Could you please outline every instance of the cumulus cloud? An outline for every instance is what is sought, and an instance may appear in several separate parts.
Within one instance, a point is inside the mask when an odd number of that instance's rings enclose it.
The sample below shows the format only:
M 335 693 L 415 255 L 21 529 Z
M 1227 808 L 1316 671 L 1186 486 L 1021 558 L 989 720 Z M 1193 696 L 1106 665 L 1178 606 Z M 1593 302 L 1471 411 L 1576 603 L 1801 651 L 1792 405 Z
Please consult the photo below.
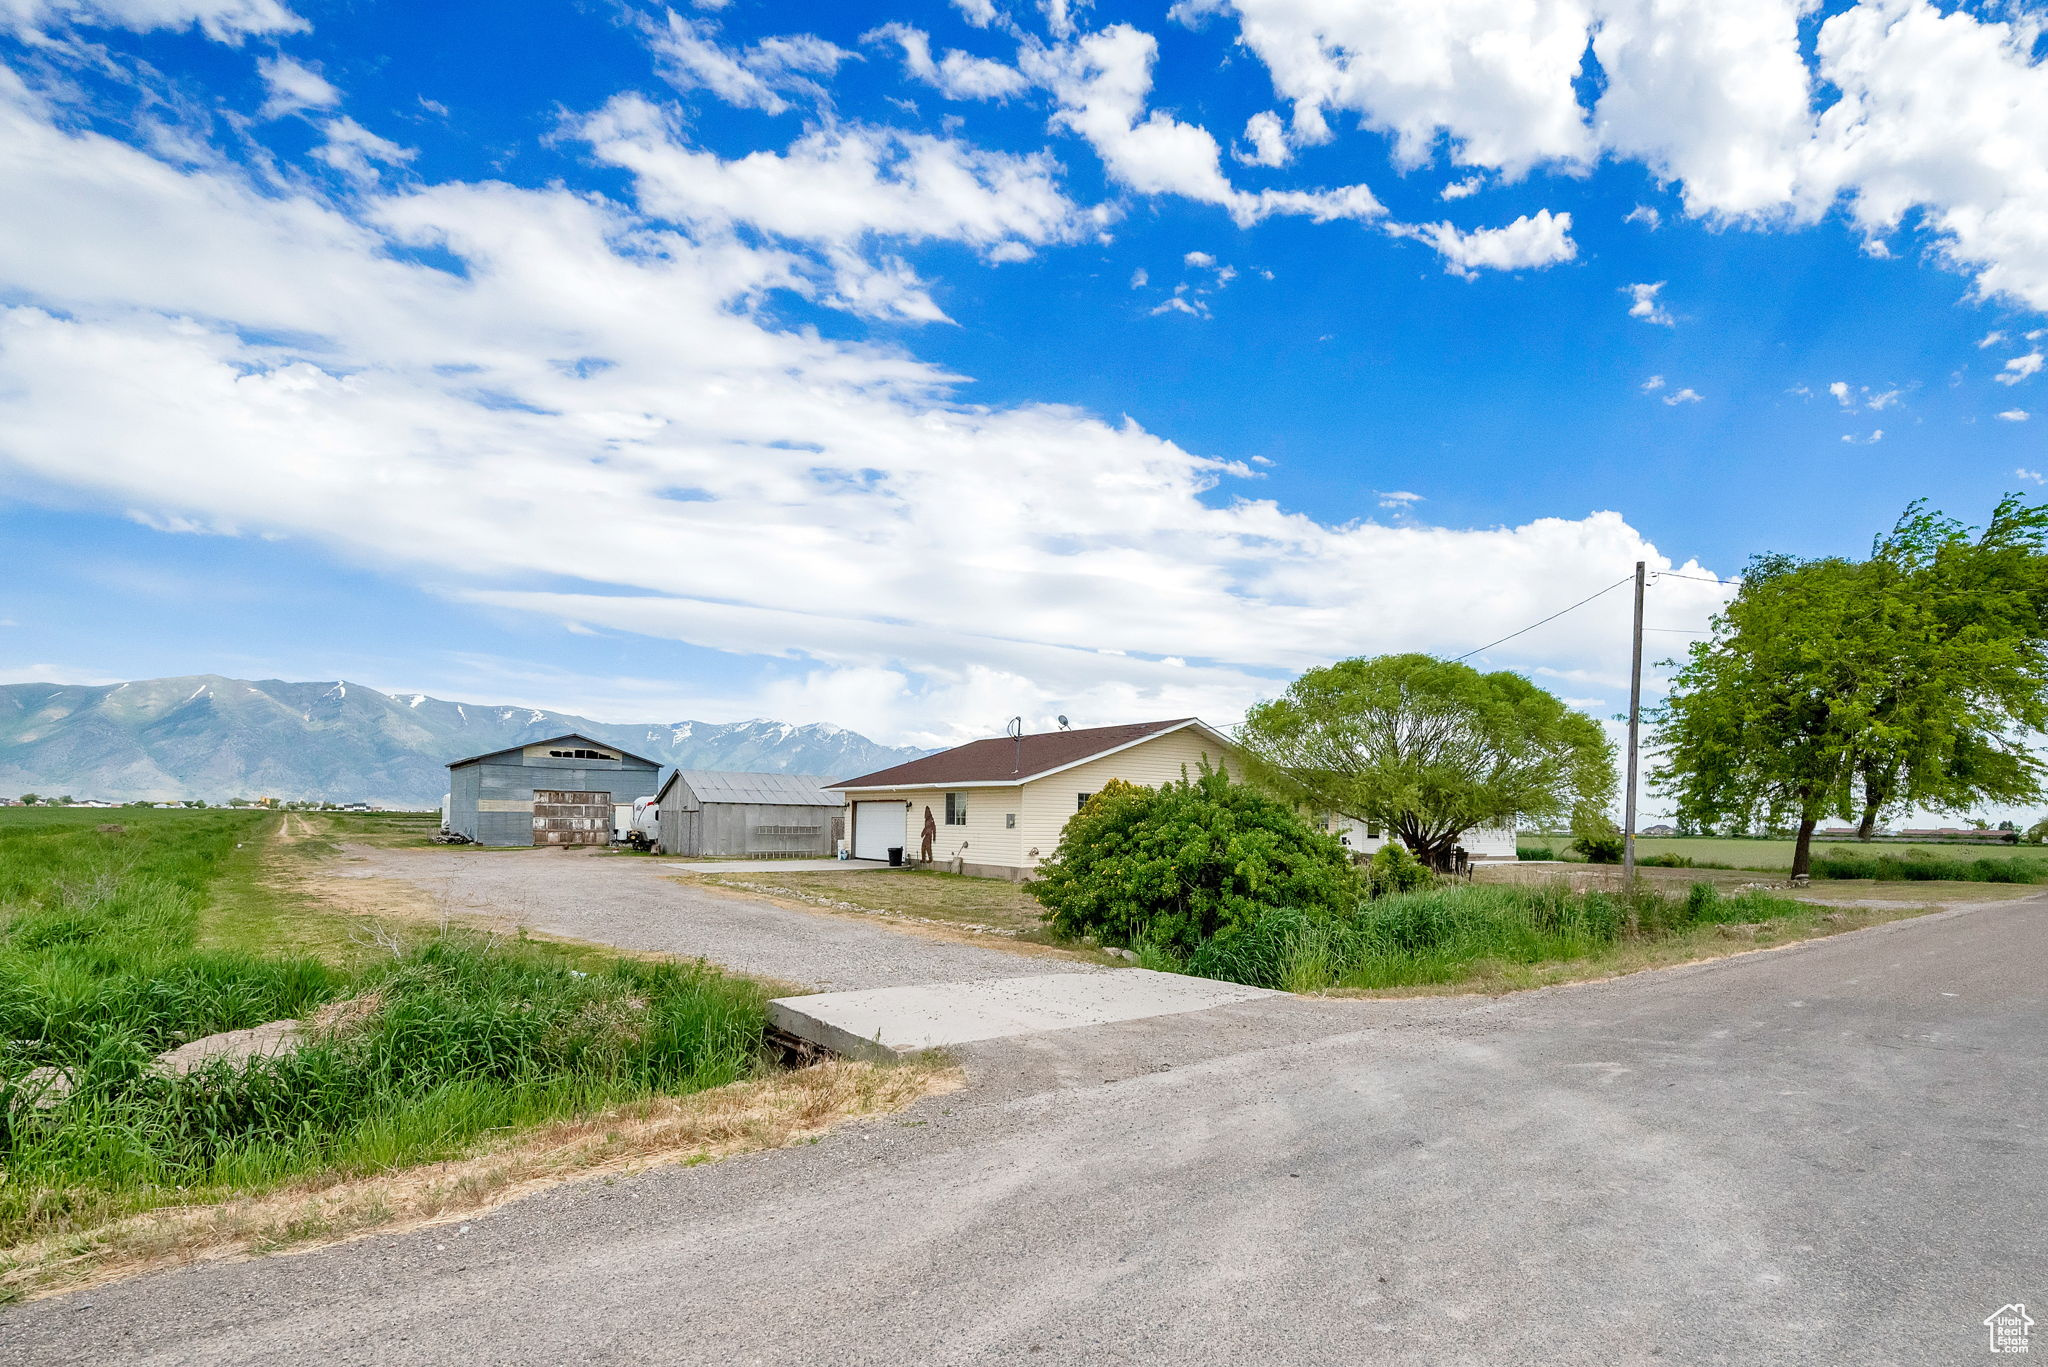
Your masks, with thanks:
M 1677 406 L 1683 404 L 1700 402 L 1703 398 L 1698 392 L 1689 387 L 1684 387 L 1664 396 L 1661 401 L 1668 406 Z
M 1626 224 L 1640 222 L 1653 231 L 1661 226 L 1662 216 L 1659 210 L 1654 207 L 1637 203 L 1623 219 Z
M 2008 385 L 2014 385 L 2040 372 L 2044 363 L 2043 353 L 2037 351 L 2011 358 L 2006 361 L 2002 371 L 1993 377 L 1997 382 Z
M 1425 241 L 1440 254 L 1449 272 L 1474 279 L 1481 269 L 1502 270 L 1539 269 L 1574 259 L 1578 250 L 1569 235 L 1571 213 L 1553 213 L 1547 209 L 1521 217 L 1502 227 L 1464 231 L 1447 222 L 1419 225 L 1390 225 L 1389 232 Z
M 648 634 L 735 656 L 757 710 L 834 719 L 892 738 L 940 743 L 1055 710 L 1104 719 L 1196 713 L 1227 722 L 1295 670 L 1348 652 L 1470 649 L 1590 592 L 1632 559 L 1672 564 L 1614 512 L 1476 530 L 1321 522 L 1251 493 L 1247 469 L 1191 452 L 1138 426 L 1052 405 L 964 403 L 951 373 L 906 353 L 779 324 L 767 296 L 815 278 L 846 243 L 917 232 L 906 211 L 965 240 L 1000 241 L 1024 231 L 971 159 L 887 136 L 881 161 L 840 147 L 850 129 L 814 130 L 777 159 L 814 160 L 834 206 L 808 216 L 735 180 L 737 162 L 685 160 L 666 123 L 601 118 L 568 126 L 613 160 L 637 146 L 630 200 L 495 182 L 372 183 L 339 204 L 210 164 L 173 163 L 83 127 L 64 127 L 0 86 L 0 465 L 96 505 L 248 535 L 286 535 L 465 601 L 601 630 Z M 1496 656 L 1618 677 L 1625 668 L 1623 619 L 1603 602 Z M 966 170 L 941 188 L 902 166 L 926 151 Z M 1678 583 L 1671 611 L 1703 613 L 1718 595 Z M 775 223 L 764 238 L 730 231 L 740 221 Z M 863 231 L 849 204 L 871 206 L 879 225 Z M 675 184 L 666 169 L 713 181 L 714 189 Z M 682 680 L 674 705 L 701 700 Z
M 321 126 L 325 139 L 312 155 L 361 184 L 375 181 L 381 174 L 379 168 L 400 168 L 413 159 L 417 153 L 370 131 L 351 118 L 344 116 L 328 120 Z
M 1262 111 L 1251 116 L 1247 122 L 1243 136 L 1243 144 L 1232 151 L 1236 159 L 1247 164 L 1269 167 L 1283 166 L 1292 158 L 1292 150 L 1287 143 L 1284 126 L 1278 116 L 1270 111 Z
M 2042 24 L 2018 6 L 1940 6 L 1927 0 L 1862 0 L 1826 15 L 1806 38 L 1814 0 L 1431 0 L 1217 0 L 1204 8 L 1234 12 L 1245 44 L 1265 63 L 1279 92 L 1291 102 L 1295 141 L 1324 140 L 1340 110 L 1391 136 L 1398 160 L 1419 167 L 1447 149 L 1449 161 L 1517 177 L 1540 165 L 1576 171 L 1603 155 L 1638 161 L 1675 188 L 1688 215 L 1756 226 L 1817 222 L 1839 204 L 1871 251 L 1910 221 L 1926 232 L 1953 267 L 1973 275 L 1979 292 L 2048 309 L 2048 142 L 2038 135 L 2048 116 L 2048 84 L 2034 55 Z M 1577 96 L 1589 45 L 1604 81 L 1590 109 Z M 1656 227 L 1658 211 L 1640 205 L 1628 218 Z
M 1674 326 L 1676 321 L 1657 298 L 1667 282 L 1659 281 L 1652 283 L 1641 283 L 1626 285 L 1623 290 L 1632 300 L 1627 315 L 1655 325 Z
M 1212 133 L 1157 110 L 1146 111 L 1157 45 L 1151 35 L 1122 23 L 1053 48 L 1027 49 L 1022 64 L 1029 75 L 1052 90 L 1058 103 L 1054 124 L 1087 140 L 1113 180 L 1141 194 L 1175 195 L 1225 208 L 1241 226 L 1276 214 L 1305 215 L 1319 222 L 1342 218 L 1371 219 L 1385 210 L 1364 184 L 1317 191 L 1243 191 L 1232 184 L 1221 168 L 1221 150 Z
M 258 69 L 267 91 L 266 99 L 259 111 L 260 118 L 271 119 L 310 109 L 331 107 L 341 103 L 341 93 L 316 70 L 288 57 L 280 55 L 259 60 Z
M 993 60 L 977 57 L 952 49 L 935 59 L 927 33 L 900 23 L 890 23 L 871 31 L 862 41 L 892 41 L 902 49 L 907 74 L 954 100 L 1006 99 L 1025 90 L 1030 84 L 1018 69 Z
M 953 0 L 953 3 L 967 22 L 977 27 L 988 27 L 996 22 L 999 16 L 993 0 Z
M 2017 408 L 2000 411 L 1996 416 L 2001 420 L 2011 422 L 2024 422 L 2030 419 L 2029 411 Z
M 1475 175 L 1447 184 L 1440 190 L 1440 198 L 1448 202 L 1468 197 L 1477 193 L 1484 187 L 1484 176 Z

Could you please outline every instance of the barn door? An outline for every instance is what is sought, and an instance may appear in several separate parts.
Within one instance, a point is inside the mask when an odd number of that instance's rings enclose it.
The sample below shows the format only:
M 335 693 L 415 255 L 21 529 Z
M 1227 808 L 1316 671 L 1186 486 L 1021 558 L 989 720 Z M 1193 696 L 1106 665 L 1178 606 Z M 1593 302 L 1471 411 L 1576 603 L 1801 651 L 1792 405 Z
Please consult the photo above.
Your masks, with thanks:
M 614 811 L 611 793 L 561 790 L 536 790 L 533 812 L 533 845 L 606 845 L 610 843 Z

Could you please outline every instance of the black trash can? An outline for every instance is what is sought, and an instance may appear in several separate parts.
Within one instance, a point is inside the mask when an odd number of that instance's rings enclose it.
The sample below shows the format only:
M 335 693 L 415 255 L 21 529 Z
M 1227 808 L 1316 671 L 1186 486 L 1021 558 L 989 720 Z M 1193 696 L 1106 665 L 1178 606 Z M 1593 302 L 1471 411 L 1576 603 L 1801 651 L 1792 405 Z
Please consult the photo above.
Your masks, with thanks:
M 904 862 L 904 847 L 889 847 L 887 851 L 888 864 L 892 867 L 902 867 Z

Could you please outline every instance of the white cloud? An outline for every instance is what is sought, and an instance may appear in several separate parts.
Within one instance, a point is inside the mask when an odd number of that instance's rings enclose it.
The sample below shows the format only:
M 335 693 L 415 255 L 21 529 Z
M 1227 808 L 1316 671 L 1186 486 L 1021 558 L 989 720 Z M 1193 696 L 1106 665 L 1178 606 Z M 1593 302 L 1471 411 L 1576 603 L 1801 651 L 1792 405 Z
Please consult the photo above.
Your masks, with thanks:
M 2048 309 L 2048 109 L 2048 80 L 2034 54 L 2043 24 L 2019 5 L 1938 5 L 1926 0 L 1861 0 L 1828 14 L 1810 31 L 1810 63 L 1801 26 L 1816 16 L 1816 0 L 1379 0 L 1216 0 L 1238 16 L 1244 43 L 1264 61 L 1279 92 L 1293 102 L 1295 141 L 1327 139 L 1331 112 L 1346 111 L 1393 137 L 1395 156 L 1406 166 L 1429 164 L 1444 149 L 1453 164 L 1493 169 L 1512 179 L 1542 164 L 1576 171 L 1603 155 L 1638 161 L 1675 188 L 1689 215 L 1759 227 L 1820 221 L 1839 204 L 1870 251 L 1908 224 L 1927 234 L 1954 268 L 1973 274 L 1979 292 Z M 1605 82 L 1591 110 L 1579 105 L 1575 87 L 1589 43 Z M 1656 226 L 1654 209 L 1628 217 Z
M 937 89 L 948 98 L 956 100 L 1006 99 L 1027 89 L 1029 82 L 1019 70 L 997 61 L 975 57 L 958 50 L 948 50 L 942 58 L 934 59 L 928 34 L 897 22 L 883 25 L 864 36 L 863 41 L 885 40 L 895 42 L 903 52 L 906 72 L 914 78 Z
M 578 127 L 600 159 L 633 171 L 641 204 L 677 222 L 712 231 L 742 223 L 783 238 L 850 247 L 869 237 L 959 241 L 991 251 L 1007 243 L 1030 247 L 1077 239 L 1100 225 L 1102 216 L 1077 207 L 1061 190 L 1051 158 L 984 151 L 958 140 L 856 124 L 836 124 L 810 130 L 783 152 L 759 151 L 731 161 L 681 143 L 674 119 L 638 96 L 619 96 Z
M 305 31 L 310 25 L 277 0 L 0 0 L 0 27 L 31 37 L 52 29 L 71 26 L 118 27 L 142 32 L 197 28 L 216 43 L 240 44 L 247 36 Z
M 1183 260 L 1186 266 L 1213 267 L 1216 263 L 1216 259 L 1209 253 L 1197 250 L 1185 253 Z
M 2007 333 L 2001 330 L 1994 330 L 1989 332 L 1976 344 L 1978 349 L 1987 349 L 2007 341 Z
M 1882 440 L 1885 432 L 1881 429 L 1875 429 L 1866 436 L 1858 437 L 1852 434 L 1846 434 L 1840 439 L 1845 443 L 1855 445 L 1869 445 L 1874 444 Z
M 1449 183 L 1442 187 L 1439 197 L 1444 201 L 1453 201 L 1471 196 L 1477 193 L 1484 187 L 1485 181 L 1482 175 L 1472 175 L 1461 180 Z
M 498 182 L 368 186 L 338 205 L 214 166 L 174 164 L 86 129 L 60 127 L 0 87 L 0 462 L 89 504 L 250 535 L 283 535 L 470 602 L 731 653 L 748 678 L 709 701 L 857 725 L 890 739 L 944 742 L 1057 710 L 1104 721 L 1195 712 L 1226 723 L 1296 669 L 1348 653 L 1412 648 L 1460 653 L 1583 596 L 1633 559 L 1670 563 L 1614 512 L 1478 530 L 1324 523 L 1247 493 L 1246 469 L 1189 452 L 1138 427 L 1051 405 L 992 407 L 960 401 L 954 375 L 903 352 L 780 325 L 763 298 L 826 273 L 861 216 L 842 207 L 812 216 L 739 194 L 718 158 L 675 166 L 725 183 L 693 192 L 636 167 L 633 202 Z M 1495 656 L 1614 675 L 1626 667 L 1619 599 L 1571 615 Z M 924 194 L 920 176 L 887 172 L 852 179 L 895 231 L 905 202 L 965 238 L 1015 236 L 1015 221 L 982 205 L 990 187 Z M 575 565 L 583 591 L 536 587 L 533 565 Z M 1702 613 L 1716 595 L 1674 582 L 1669 611 Z M 807 134 L 826 173 L 849 129 Z M 744 215 L 789 229 L 763 242 L 727 230 Z M 705 700 L 682 671 L 673 686 L 678 715 Z M 460 263 L 459 274 L 416 259 L 421 246 Z
M 1999 383 L 2014 385 L 2040 372 L 2044 363 L 2043 353 L 2038 351 L 2007 359 L 2001 373 L 1992 377 Z
M 1385 491 L 1378 494 L 1379 506 L 1383 508 L 1404 510 L 1425 499 L 1423 495 L 1409 491 Z
M 733 106 L 759 109 L 775 115 L 789 109 L 788 95 L 820 96 L 821 88 L 808 76 L 829 75 L 855 54 L 809 34 L 765 39 L 741 51 L 720 46 L 714 25 L 668 11 L 663 23 L 648 25 L 648 41 L 664 78 L 681 91 L 704 89 Z
M 953 3 L 967 22 L 977 27 L 987 27 L 995 23 L 998 17 L 998 12 L 992 0 L 953 0 Z
M 341 102 L 341 93 L 317 71 L 291 58 L 281 55 L 258 60 L 258 69 L 267 89 L 267 97 L 259 112 L 259 118 L 271 119 L 308 109 L 333 107 Z
M 1640 391 L 1644 393 L 1651 393 L 1661 389 L 1666 385 L 1666 379 L 1662 374 L 1651 376 L 1640 385 Z
M 1429 243 L 1443 257 L 1448 271 L 1471 278 L 1481 269 L 1506 270 L 1539 269 L 1576 258 L 1576 246 L 1569 236 L 1571 213 L 1553 213 L 1547 209 L 1521 217 L 1504 227 L 1464 231 L 1447 222 L 1418 225 L 1390 225 L 1389 231 L 1398 236 L 1412 237 Z
M 1657 208 L 1637 203 L 1623 219 L 1624 223 L 1640 222 L 1653 231 L 1661 226 L 1662 216 Z
M 1243 163 L 1268 167 L 1279 167 L 1287 164 L 1292 156 L 1292 150 L 1287 143 L 1284 128 L 1278 116 L 1270 111 L 1262 111 L 1252 115 L 1248 120 L 1242 138 L 1249 148 L 1242 146 L 1233 150 L 1234 157 Z
M 1144 287 L 1149 281 L 1149 274 L 1145 268 L 1139 267 L 1134 270 L 1130 279 L 1130 288 L 1135 289 Z
M 1854 408 L 1854 403 L 1850 386 L 1844 381 L 1831 382 L 1827 387 L 1827 392 L 1837 400 L 1844 408 Z
M 2044 476 L 2040 471 L 2032 470 L 2024 467 L 2020 467 L 2014 471 L 2016 477 L 2030 480 L 2038 485 L 2043 484 L 2048 484 L 2048 476 Z
M 373 182 L 380 176 L 379 167 L 395 168 L 403 166 L 416 156 L 416 152 L 371 132 L 349 117 L 343 116 L 328 120 L 322 126 L 324 141 L 312 154 L 359 183 Z
M 1636 283 L 1624 287 L 1623 292 L 1629 294 L 1632 300 L 1627 315 L 1655 325 L 1675 326 L 1675 320 L 1657 298 L 1667 282 L 1659 281 L 1652 283 Z
M 2030 419 L 2029 412 L 2022 409 L 2014 408 L 1999 412 L 1996 416 L 2001 420 L 2011 422 L 2024 422 Z
M 1363 184 L 1318 191 L 1241 191 L 1222 172 L 1220 147 L 1208 130 L 1181 122 L 1160 110 L 1145 111 L 1157 46 L 1152 36 L 1127 25 L 1117 25 L 1056 48 L 1027 49 L 1021 62 L 1027 73 L 1053 91 L 1059 103 L 1053 122 L 1090 143 L 1112 179 L 1140 193 L 1176 195 L 1224 207 L 1242 227 L 1276 214 L 1305 215 L 1319 222 L 1342 218 L 1370 219 L 1385 211 Z
M 1688 403 L 1699 403 L 1703 397 L 1696 391 L 1688 386 L 1664 396 L 1661 401 L 1668 406 L 1675 406 Z

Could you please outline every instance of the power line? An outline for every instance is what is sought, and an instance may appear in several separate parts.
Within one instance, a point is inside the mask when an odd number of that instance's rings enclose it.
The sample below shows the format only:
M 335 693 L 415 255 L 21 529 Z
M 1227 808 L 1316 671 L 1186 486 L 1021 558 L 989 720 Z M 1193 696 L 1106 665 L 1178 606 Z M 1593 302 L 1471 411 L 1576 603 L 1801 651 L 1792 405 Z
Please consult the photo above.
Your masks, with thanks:
M 1461 662 L 1475 655 L 1482 653 L 1577 609 L 1634 579 L 1632 573 L 1573 604 L 1508 635 L 1454 658 L 1451 662 Z
M 1668 571 L 1655 572 L 1657 578 L 1674 578 L 1712 584 L 1725 587 L 1740 587 L 1743 581 L 1736 579 L 1717 579 L 1700 576 L 1689 575 Z

